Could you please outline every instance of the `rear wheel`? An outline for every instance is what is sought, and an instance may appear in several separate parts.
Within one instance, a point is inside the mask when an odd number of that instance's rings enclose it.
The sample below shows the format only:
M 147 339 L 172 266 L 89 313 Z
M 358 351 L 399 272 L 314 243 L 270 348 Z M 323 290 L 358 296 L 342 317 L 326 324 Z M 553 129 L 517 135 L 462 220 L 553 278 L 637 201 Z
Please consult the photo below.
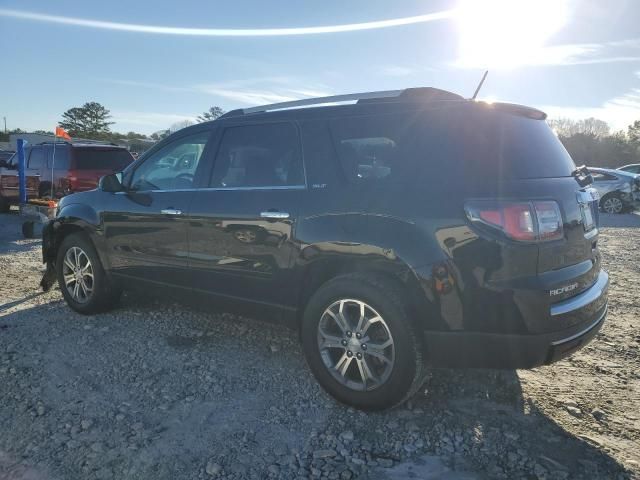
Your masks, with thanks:
M 606 213 L 619 214 L 623 212 L 624 208 L 624 203 L 619 195 L 620 194 L 611 194 L 604 197 L 601 201 L 601 207 Z
M 74 310 L 83 314 L 92 314 L 108 310 L 114 307 L 118 302 L 121 292 L 110 280 L 104 271 L 93 245 L 83 234 L 75 233 L 65 237 L 58 251 L 56 266 L 59 286 L 68 305 Z
M 402 402 L 415 392 L 423 380 L 422 345 L 407 314 L 401 293 L 394 283 L 374 275 L 354 274 L 336 278 L 323 286 L 313 295 L 306 307 L 301 331 L 302 343 L 309 366 L 320 384 L 339 401 L 364 409 L 381 409 L 391 407 Z

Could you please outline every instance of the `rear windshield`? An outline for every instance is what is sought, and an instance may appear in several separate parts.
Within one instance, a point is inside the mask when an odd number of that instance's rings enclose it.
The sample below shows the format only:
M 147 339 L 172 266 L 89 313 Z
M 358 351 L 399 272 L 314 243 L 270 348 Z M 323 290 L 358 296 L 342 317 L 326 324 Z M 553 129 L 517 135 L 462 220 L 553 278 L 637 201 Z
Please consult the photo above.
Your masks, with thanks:
M 102 170 L 121 171 L 134 160 L 128 151 L 121 149 L 76 148 L 74 153 L 75 159 L 74 163 L 77 170 Z
M 571 158 L 547 124 L 543 121 L 491 110 L 471 108 L 447 108 L 435 111 L 356 117 L 345 117 L 331 121 L 331 131 L 337 153 L 347 178 L 354 182 L 387 183 L 434 185 L 456 179 L 470 182 L 570 176 L 575 167 Z

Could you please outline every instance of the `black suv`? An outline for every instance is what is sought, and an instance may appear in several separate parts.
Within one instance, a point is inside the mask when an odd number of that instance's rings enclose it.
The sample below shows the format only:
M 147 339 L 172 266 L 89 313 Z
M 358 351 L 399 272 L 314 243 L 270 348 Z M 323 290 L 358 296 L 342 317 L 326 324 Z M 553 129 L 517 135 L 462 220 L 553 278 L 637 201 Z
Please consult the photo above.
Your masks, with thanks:
M 553 362 L 584 346 L 601 329 L 607 309 L 608 275 L 602 270 L 597 244 L 597 198 L 590 189 L 588 172 L 577 168 L 538 110 L 518 105 L 475 102 L 442 90 L 424 88 L 317 99 L 316 103 L 358 99 L 355 104 L 306 108 L 310 100 L 229 112 L 218 120 L 185 128 L 162 141 L 121 173 L 104 177 L 97 190 L 64 197 L 57 216 L 44 230 L 43 255 L 48 268 L 42 285 L 50 284 L 55 274 L 69 307 L 88 315 L 114 306 L 123 288 L 142 286 L 158 291 L 178 292 L 183 299 L 209 297 L 222 308 L 263 317 L 271 315 L 298 326 L 308 364 L 321 385 L 339 400 L 369 410 L 397 405 L 418 389 L 428 366 L 528 368 Z

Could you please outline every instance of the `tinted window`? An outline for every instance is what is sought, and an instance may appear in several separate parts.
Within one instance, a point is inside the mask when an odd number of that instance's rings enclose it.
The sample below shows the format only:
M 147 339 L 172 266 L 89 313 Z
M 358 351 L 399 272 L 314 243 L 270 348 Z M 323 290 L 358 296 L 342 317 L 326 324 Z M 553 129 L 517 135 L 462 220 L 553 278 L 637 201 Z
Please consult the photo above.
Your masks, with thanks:
M 169 143 L 159 150 L 146 157 L 141 165 L 133 173 L 129 188 L 136 190 L 171 190 L 193 188 L 196 170 L 211 132 L 206 131 L 180 138 Z
M 28 168 L 35 169 L 39 169 L 45 166 L 45 160 L 44 149 L 41 147 L 36 147 L 31 149 L 28 164 Z
M 67 170 L 70 168 L 69 153 L 69 146 L 65 144 L 62 145 L 56 145 L 55 154 L 55 157 L 54 154 L 53 146 L 47 146 L 45 151 L 47 156 L 47 167 L 49 168 L 53 167 L 56 170 Z
M 105 149 L 92 147 L 94 148 L 74 148 L 74 168 L 81 170 L 100 170 L 121 171 L 134 160 L 128 151 L 121 149 Z
M 427 112 L 341 118 L 330 122 L 335 147 L 347 178 L 351 182 L 414 184 L 442 186 L 443 180 L 460 180 L 466 183 L 506 179 L 570 176 L 575 167 L 569 155 L 545 122 L 494 111 L 446 108 Z
M 298 135 L 294 125 L 287 123 L 232 127 L 225 130 L 216 158 L 212 177 L 211 186 L 221 188 L 252 187 L 295 186 L 304 185 L 304 178 L 302 160 L 300 152 Z

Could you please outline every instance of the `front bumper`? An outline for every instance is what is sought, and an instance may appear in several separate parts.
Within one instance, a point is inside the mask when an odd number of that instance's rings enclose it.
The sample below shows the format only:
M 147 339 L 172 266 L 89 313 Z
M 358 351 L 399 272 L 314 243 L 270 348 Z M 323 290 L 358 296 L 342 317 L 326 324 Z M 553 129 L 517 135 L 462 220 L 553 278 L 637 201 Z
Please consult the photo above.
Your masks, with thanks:
M 601 271 L 596 282 L 590 288 L 576 296 L 551 306 L 549 315 L 551 323 L 556 318 L 571 317 L 577 321 L 569 328 L 542 334 L 522 335 L 456 331 L 458 332 L 444 332 L 430 331 L 424 333 L 428 360 L 432 366 L 441 367 L 498 368 L 514 369 L 519 368 L 529 368 L 552 363 L 568 356 L 588 344 L 596 335 L 604 323 L 607 311 L 607 301 L 609 280 L 606 272 Z

